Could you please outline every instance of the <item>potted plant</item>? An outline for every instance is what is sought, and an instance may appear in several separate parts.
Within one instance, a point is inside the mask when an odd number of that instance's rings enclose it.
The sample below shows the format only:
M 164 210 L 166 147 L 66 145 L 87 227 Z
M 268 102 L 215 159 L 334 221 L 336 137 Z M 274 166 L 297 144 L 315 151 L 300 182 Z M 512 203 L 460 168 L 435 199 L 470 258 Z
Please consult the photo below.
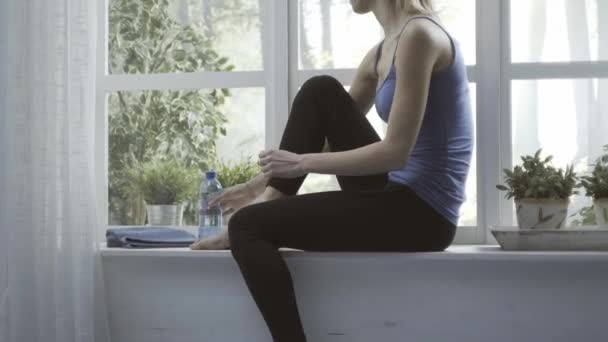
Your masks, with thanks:
M 215 169 L 217 173 L 218 180 L 224 188 L 227 188 L 238 184 L 242 184 L 247 182 L 253 178 L 261 172 L 260 168 L 256 162 L 249 157 L 236 163 L 218 161 L 215 166 Z
M 246 183 L 257 176 L 261 171 L 259 165 L 249 157 L 237 162 L 227 162 L 218 160 L 215 165 L 215 169 L 217 173 L 218 180 L 224 189 L 240 184 Z M 232 214 L 224 215 L 224 223 L 228 222 Z
M 603 150 L 607 153 L 597 160 L 591 175 L 581 177 L 580 186 L 586 189 L 586 195 L 593 198 L 593 207 L 597 225 L 604 228 L 608 228 L 608 145 L 605 145 Z
M 160 160 L 156 159 L 145 163 L 139 163 L 132 167 L 126 170 L 126 176 L 129 181 L 128 187 L 133 193 L 141 195 L 145 201 L 148 221 L 149 225 L 181 225 L 183 213 L 183 202 L 196 197 L 198 188 L 197 185 L 199 171 L 195 168 L 188 168 L 181 163 L 175 160 Z
M 506 199 L 514 198 L 516 207 L 518 226 L 522 229 L 564 229 L 570 202 L 570 196 L 579 192 L 573 190 L 576 186 L 578 178 L 573 170 L 573 165 L 567 166 L 565 172 L 550 165 L 554 156 L 548 156 L 544 160 L 540 158 L 541 148 L 532 156 L 522 156 L 523 165 L 514 166 L 514 170 L 504 169 L 506 185 L 497 185 L 498 190 L 507 191 Z

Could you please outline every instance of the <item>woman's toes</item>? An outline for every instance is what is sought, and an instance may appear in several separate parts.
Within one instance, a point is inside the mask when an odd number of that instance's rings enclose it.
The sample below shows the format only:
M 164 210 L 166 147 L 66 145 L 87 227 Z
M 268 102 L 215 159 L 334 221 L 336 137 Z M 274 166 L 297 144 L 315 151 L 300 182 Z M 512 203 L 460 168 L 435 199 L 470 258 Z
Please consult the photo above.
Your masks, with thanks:
M 208 239 L 202 239 L 192 244 L 190 247 L 193 250 L 201 250 L 208 249 L 209 242 Z
M 200 240 L 196 242 L 189 247 L 193 250 L 215 250 L 224 249 L 229 247 L 229 240 L 223 236 L 225 234 L 219 234 L 216 236 Z

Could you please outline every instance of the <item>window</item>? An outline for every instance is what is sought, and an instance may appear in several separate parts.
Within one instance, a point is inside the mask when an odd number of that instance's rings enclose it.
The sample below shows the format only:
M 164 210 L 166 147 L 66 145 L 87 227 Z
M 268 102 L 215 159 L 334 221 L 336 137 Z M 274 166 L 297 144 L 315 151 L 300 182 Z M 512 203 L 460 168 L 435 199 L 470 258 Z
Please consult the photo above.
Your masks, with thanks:
M 512 160 L 514 164 L 521 162 L 520 155 L 530 154 L 541 147 L 544 153 L 554 155 L 554 165 L 564 168 L 572 163 L 578 173 L 590 172 L 590 166 L 602 153 L 602 146 L 608 143 L 608 88 L 606 61 L 608 61 L 608 27 L 604 24 L 608 18 L 608 0 L 561 0 L 555 1 L 531 0 L 512 0 L 510 9 L 511 15 L 511 85 Z M 568 225 L 574 224 L 574 220 L 582 220 L 576 213 L 590 204 L 590 199 L 583 194 L 572 197 Z M 513 209 L 512 218 L 515 222 L 515 214 Z
M 113 192 L 118 166 L 125 156 L 162 151 L 200 163 L 221 160 L 236 162 L 255 157 L 258 150 L 278 146 L 289 112 L 289 106 L 300 86 L 313 75 L 327 74 L 337 77 L 348 90 L 358 64 L 368 50 L 382 39 L 383 33 L 371 14 L 359 15 L 352 13 L 348 0 L 108 0 L 100 2 L 98 83 L 97 101 L 98 155 L 102 164 L 108 166 L 98 181 L 101 210 L 109 208 L 108 223 L 123 224 L 135 221 L 116 215 L 122 205 Z M 435 0 L 435 6 L 443 23 L 459 42 L 467 62 L 475 116 L 477 145 L 466 189 L 467 202 L 462 207 L 457 242 L 480 243 L 491 241 L 488 226 L 515 224 L 513 205 L 494 186 L 502 180 L 502 168 L 512 168 L 522 154 L 531 154 L 539 148 L 554 156 L 557 165 L 575 164 L 577 171 L 584 172 L 608 141 L 608 20 L 608 0 Z M 334 176 L 310 175 L 299 193 L 339 189 Z M 386 126 L 373 110 L 366 116 L 382 137 Z M 589 204 L 584 197 L 575 197 L 571 213 Z M 154 131 L 149 125 L 163 124 Z M 171 143 L 162 140 L 171 137 Z
M 511 24 L 512 60 L 517 63 L 530 62 L 560 62 L 608 60 L 608 51 L 606 47 L 608 30 L 604 23 L 608 4 L 603 0 L 559 0 L 555 1 L 537 0 L 511 0 Z
M 104 61 L 98 72 L 98 111 L 107 130 L 102 146 L 107 146 L 108 179 L 107 183 L 108 223 L 112 225 L 140 225 L 145 223 L 145 212 L 140 198 L 133 198 L 126 171 L 138 162 L 145 162 L 155 158 L 176 159 L 199 170 L 211 169 L 220 162 L 234 165 L 251 161 L 255 163 L 258 152 L 267 145 L 269 123 L 267 113 L 273 110 L 266 100 L 271 91 L 264 55 L 269 53 L 262 41 L 274 39 L 270 34 L 264 39 L 263 16 L 268 15 L 271 6 L 257 0 L 219 1 L 215 0 L 109 0 L 102 3 L 103 20 L 101 26 L 100 59 Z M 195 225 L 197 220 L 194 199 L 184 216 L 185 223 Z
M 599 99 L 601 92 L 605 92 L 608 85 L 608 79 L 541 79 L 537 80 L 516 80 L 512 81 L 513 163 L 521 163 L 520 156 L 524 154 L 529 155 L 538 148 L 542 148 L 545 155 L 550 154 L 554 156 L 553 164 L 563 168 L 572 163 L 577 174 L 590 171 L 589 165 L 602 154 L 602 146 L 607 143 L 608 121 L 606 115 L 608 111 L 608 103 Z M 572 197 L 569 212 L 574 214 L 591 205 L 591 199 L 586 197 L 584 191 L 579 195 Z M 570 215 L 567 222 L 568 226 L 581 217 Z M 515 207 L 512 214 L 515 221 Z
M 356 68 L 367 52 L 383 38 L 383 31 L 372 14 L 360 15 L 353 12 L 349 1 L 339 0 L 299 0 L 299 21 L 298 25 L 299 39 L 299 69 L 333 69 Z M 437 0 L 435 5 L 442 20 L 453 35 L 457 37 L 462 46 L 465 57 L 469 64 L 475 64 L 475 0 Z

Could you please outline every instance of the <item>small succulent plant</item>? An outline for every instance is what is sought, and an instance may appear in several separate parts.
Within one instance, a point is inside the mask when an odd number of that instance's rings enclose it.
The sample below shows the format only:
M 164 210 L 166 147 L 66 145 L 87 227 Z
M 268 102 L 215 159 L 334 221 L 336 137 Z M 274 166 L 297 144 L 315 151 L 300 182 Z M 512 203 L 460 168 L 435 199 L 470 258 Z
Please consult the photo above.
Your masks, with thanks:
M 567 199 L 574 194 L 579 192 L 574 190 L 577 185 L 578 178 L 573 169 L 573 165 L 566 166 L 565 172 L 562 168 L 557 169 L 550 164 L 554 156 L 550 155 L 542 160 L 540 156 L 543 149 L 539 149 L 534 156 L 521 156 L 523 164 L 515 166 L 513 170 L 504 169 L 505 179 L 506 185 L 497 184 L 497 189 L 507 192 L 506 197 L 508 199 L 514 198 L 515 200 L 528 199 Z
M 586 196 L 592 197 L 595 199 L 599 199 L 608 198 L 608 145 L 604 145 L 605 154 L 596 160 L 593 171 L 592 171 L 591 175 L 586 176 L 582 176 L 579 185 L 586 190 Z

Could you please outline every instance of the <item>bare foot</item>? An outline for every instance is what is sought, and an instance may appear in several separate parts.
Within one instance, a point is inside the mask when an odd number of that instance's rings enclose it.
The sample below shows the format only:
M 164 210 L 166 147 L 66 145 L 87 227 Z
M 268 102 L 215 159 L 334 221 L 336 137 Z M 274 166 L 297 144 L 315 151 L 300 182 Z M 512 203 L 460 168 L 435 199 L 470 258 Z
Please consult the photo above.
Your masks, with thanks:
M 229 248 L 230 244 L 228 234 L 228 230 L 224 227 L 218 234 L 199 240 L 190 245 L 190 250 L 218 250 L 225 249 Z
M 273 187 L 267 186 L 262 194 L 255 199 L 252 203 L 255 203 L 268 201 L 283 198 L 289 196 L 284 194 L 278 190 L 274 189 Z
M 191 250 L 218 250 L 230 248 L 230 243 L 228 235 L 227 224 L 218 234 L 199 240 L 189 246 Z M 260 195 L 250 202 L 250 204 L 258 203 L 282 198 L 288 196 L 271 187 L 266 187 L 265 191 Z M 226 222 L 228 222 L 234 213 L 241 209 L 240 208 L 228 215 Z

